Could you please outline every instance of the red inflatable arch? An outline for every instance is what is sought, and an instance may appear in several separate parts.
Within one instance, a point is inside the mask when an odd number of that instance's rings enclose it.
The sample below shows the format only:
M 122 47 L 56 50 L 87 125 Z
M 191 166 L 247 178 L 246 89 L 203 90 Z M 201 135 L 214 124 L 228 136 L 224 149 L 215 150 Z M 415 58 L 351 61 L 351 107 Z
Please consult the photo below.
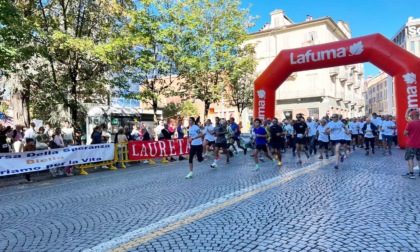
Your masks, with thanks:
M 420 81 L 416 82 L 416 76 L 420 76 L 420 59 L 409 52 L 401 48 L 380 34 L 375 34 L 346 40 L 313 46 L 286 50 L 282 51 L 262 74 L 254 83 L 254 118 L 258 118 L 262 119 L 275 117 L 275 91 L 293 72 L 316 69 L 359 63 L 370 62 L 390 75 L 394 77 L 398 139 L 399 146 L 404 149 L 406 145 L 406 138 L 403 134 L 407 123 L 405 119 L 405 114 L 408 108 L 419 108 L 418 90 L 420 89 Z

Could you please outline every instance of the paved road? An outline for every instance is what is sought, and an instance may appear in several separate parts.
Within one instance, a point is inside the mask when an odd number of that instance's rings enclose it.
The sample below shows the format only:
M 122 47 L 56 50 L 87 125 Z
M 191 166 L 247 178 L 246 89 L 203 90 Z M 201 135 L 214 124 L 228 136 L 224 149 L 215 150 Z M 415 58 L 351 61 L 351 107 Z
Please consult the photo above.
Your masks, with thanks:
M 337 172 L 327 161 L 320 163 L 313 157 L 301 167 L 296 165 L 296 159 L 287 155 L 283 167 L 279 168 L 269 163 L 262 164 L 260 172 L 252 172 L 253 165 L 251 157 L 236 157 L 229 166 L 223 165 L 214 170 L 209 168 L 210 160 L 197 166 L 194 178 L 188 181 L 184 177 L 188 172 L 186 161 L 156 166 L 139 166 L 123 170 L 95 173 L 88 176 L 78 176 L 0 189 L 0 251 L 105 251 L 109 249 L 136 251 L 256 251 L 349 251 L 360 250 L 419 251 L 420 247 L 418 236 L 420 229 L 420 205 L 418 194 L 420 179 L 410 180 L 400 176 L 407 171 L 403 158 L 403 151 L 395 149 L 393 156 L 364 156 L 364 152 L 360 150 L 347 159 Z

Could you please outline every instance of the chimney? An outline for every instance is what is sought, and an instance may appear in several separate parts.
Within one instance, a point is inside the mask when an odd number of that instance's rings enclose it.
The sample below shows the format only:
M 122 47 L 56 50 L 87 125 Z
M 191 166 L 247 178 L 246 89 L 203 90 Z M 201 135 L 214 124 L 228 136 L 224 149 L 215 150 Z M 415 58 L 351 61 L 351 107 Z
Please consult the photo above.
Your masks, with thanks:
M 312 21 L 313 18 L 311 17 L 313 16 L 307 15 L 306 20 L 307 21 Z

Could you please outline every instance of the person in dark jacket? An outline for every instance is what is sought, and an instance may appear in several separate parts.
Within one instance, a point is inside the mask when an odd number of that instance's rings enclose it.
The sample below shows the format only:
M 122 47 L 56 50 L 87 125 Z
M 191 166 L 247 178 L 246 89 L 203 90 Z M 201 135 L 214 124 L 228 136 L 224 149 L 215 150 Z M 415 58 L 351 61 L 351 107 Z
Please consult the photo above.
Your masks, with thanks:
M 166 123 L 165 122 L 164 127 L 161 132 L 163 135 L 165 140 L 170 140 L 172 137 L 173 131 L 172 133 L 169 129 L 169 125 Z M 172 162 L 177 160 L 172 157 L 169 158 L 167 158 L 167 160 Z
M 151 140 L 150 135 L 146 128 L 142 128 L 141 131 L 142 129 L 142 136 L 143 134 L 142 141 L 149 141 Z
M 91 144 L 101 144 L 102 142 L 102 127 L 100 126 L 96 126 L 94 129 L 94 130 L 91 136 L 92 140 Z
M 369 143 L 372 150 L 372 154 L 375 154 L 374 146 L 375 140 L 375 136 L 377 136 L 378 132 L 378 128 L 372 123 L 370 118 L 369 118 L 367 119 L 366 120 L 366 124 L 363 126 L 362 131 L 364 135 L 366 152 L 366 155 L 369 155 Z
M 10 152 L 9 145 L 7 141 L 7 134 L 12 130 L 10 126 L 7 126 L 4 130 L 3 126 L 1 126 L 0 133 L 0 153 L 8 153 Z

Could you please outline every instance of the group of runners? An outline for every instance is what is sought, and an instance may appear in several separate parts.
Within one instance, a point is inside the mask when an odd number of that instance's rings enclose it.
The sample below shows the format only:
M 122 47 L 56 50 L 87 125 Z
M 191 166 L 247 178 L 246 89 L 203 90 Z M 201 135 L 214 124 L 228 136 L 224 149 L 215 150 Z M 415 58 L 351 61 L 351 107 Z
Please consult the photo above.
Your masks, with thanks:
M 193 170 L 192 163 L 195 154 L 200 162 L 214 155 L 214 160 L 210 168 L 216 168 L 220 161 L 220 155 L 226 155 L 226 163 L 230 164 L 230 158 L 238 154 L 238 149 L 242 149 L 246 156 L 248 146 L 253 149 L 252 155 L 255 161 L 255 171 L 259 171 L 259 161 L 264 161 L 266 157 L 278 166 L 282 166 L 282 155 L 288 147 L 298 159 L 297 164 L 302 164 L 302 155 L 309 159 L 311 155 L 319 153 L 319 159 L 327 159 L 333 155 L 335 159 L 335 168 L 337 169 L 351 151 L 361 148 L 365 149 L 366 155 L 375 154 L 375 147 L 383 149 L 383 155 L 392 155 L 391 147 L 396 143 L 396 129 L 395 118 L 388 115 L 380 116 L 373 112 L 371 118 L 363 117 L 347 119 L 337 114 L 326 116 L 319 120 L 311 117 L 305 118 L 303 114 L 298 114 L 295 120 L 284 120 L 280 123 L 277 118 L 263 120 L 255 119 L 250 129 L 251 133 L 251 145 L 242 146 L 240 139 L 241 132 L 239 126 L 235 122 L 234 118 L 227 120 L 216 117 L 214 126 L 210 119 L 201 128 L 197 126 L 194 118 L 190 118 L 189 136 L 192 142 L 192 147 L 190 157 L 190 172 L 186 178 L 191 178 Z

